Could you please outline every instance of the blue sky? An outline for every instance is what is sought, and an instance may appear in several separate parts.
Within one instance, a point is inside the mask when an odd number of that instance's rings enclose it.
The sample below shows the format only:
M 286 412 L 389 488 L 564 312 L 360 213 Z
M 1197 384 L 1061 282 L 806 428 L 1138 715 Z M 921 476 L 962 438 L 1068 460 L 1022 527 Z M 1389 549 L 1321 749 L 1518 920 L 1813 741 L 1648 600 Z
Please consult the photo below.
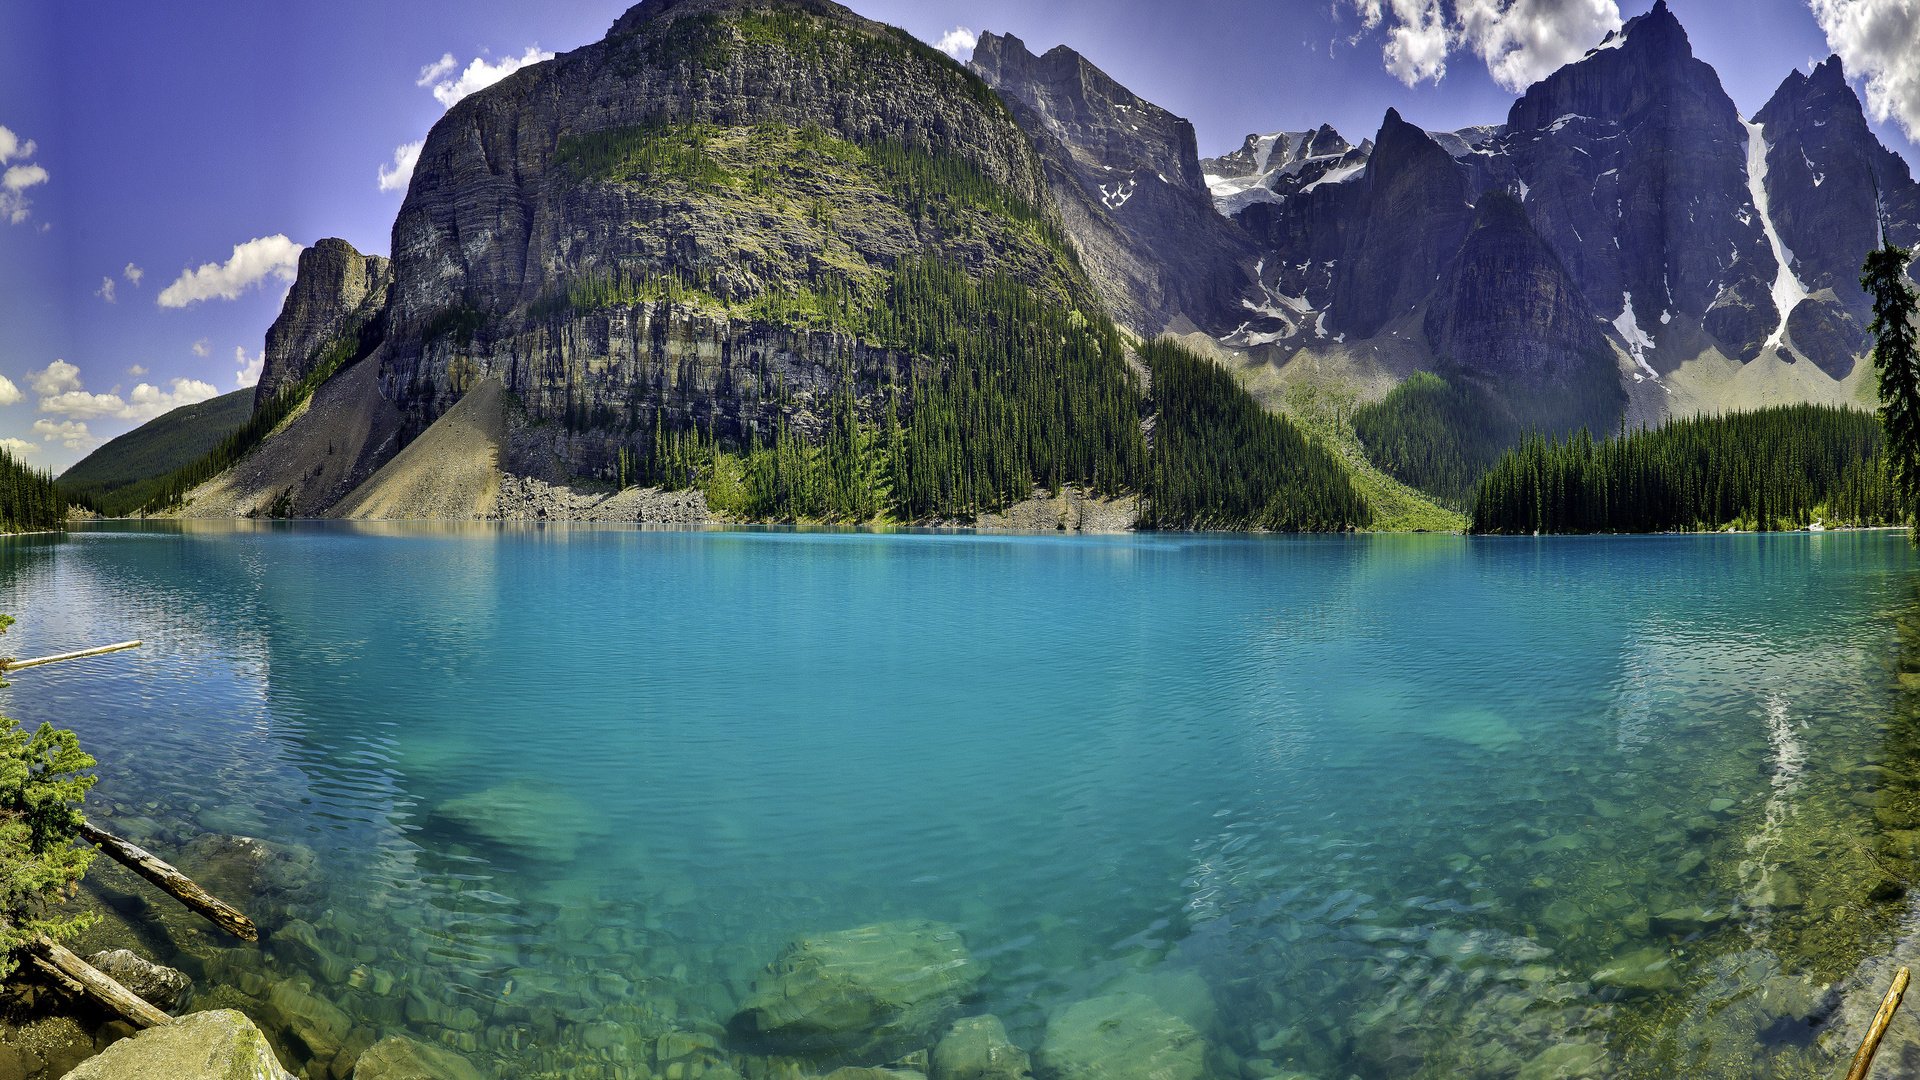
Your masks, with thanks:
M 166 407 L 237 388 L 278 310 L 296 247 L 341 235 L 365 251 L 385 253 L 401 190 L 382 190 L 378 173 L 444 113 L 444 100 L 536 50 L 563 51 L 598 39 L 627 6 L 618 0 L 545 3 L 357 0 L 301 5 L 220 0 L 178 4 L 30 1 L 0 7 L 0 373 L 0 440 L 36 465 L 58 469 Z M 1612 22 L 1646 11 L 1648 0 L 1030 0 L 854 0 L 853 8 L 937 42 L 957 28 L 1015 33 L 1037 51 L 1066 42 L 1143 96 L 1195 121 L 1203 155 L 1232 150 L 1246 133 L 1332 123 L 1354 141 L 1372 134 L 1387 106 L 1434 130 L 1502 121 L 1514 91 L 1532 71 L 1550 68 L 1556 50 L 1585 51 Z M 1920 23 L 1909 0 L 1671 0 L 1701 56 L 1714 65 L 1743 114 L 1758 109 L 1787 73 L 1838 49 L 1879 78 L 1874 95 L 1890 112 L 1876 130 L 1910 161 L 1917 160 L 1897 121 L 1920 118 L 1920 79 L 1903 69 Z

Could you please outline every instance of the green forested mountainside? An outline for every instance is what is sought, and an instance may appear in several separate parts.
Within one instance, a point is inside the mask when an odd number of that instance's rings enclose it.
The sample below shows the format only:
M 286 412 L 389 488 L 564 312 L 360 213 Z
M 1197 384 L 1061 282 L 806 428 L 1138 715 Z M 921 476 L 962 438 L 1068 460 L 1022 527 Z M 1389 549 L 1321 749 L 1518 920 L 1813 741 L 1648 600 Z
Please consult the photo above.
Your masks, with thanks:
M 1814 523 L 1855 526 L 1900 524 L 1902 517 L 1882 454 L 1883 437 L 1878 418 L 1864 411 L 1815 405 L 1795 405 L 1720 416 L 1688 418 L 1598 443 L 1584 432 L 1563 441 L 1534 437 L 1500 458 L 1478 484 L 1473 511 L 1473 532 L 1510 534 L 1674 531 L 1802 528 Z
M 42 531 L 61 527 L 66 519 L 68 502 L 50 474 L 21 464 L 7 451 L 0 449 L 0 532 Z
M 1143 523 L 1155 528 L 1302 531 L 1338 531 L 1370 525 L 1373 515 L 1344 464 L 1327 447 L 1309 438 L 1287 418 L 1265 411 L 1225 369 L 1170 341 L 1149 344 L 1141 354 L 1151 373 L 1155 408 L 1152 451 L 1144 491 Z
M 1145 449 L 1138 425 L 1144 406 L 1137 379 L 1126 366 L 1118 332 L 1108 320 L 1051 304 L 1033 289 L 1001 274 L 978 281 L 958 266 L 929 259 L 898 266 L 874 301 L 848 313 L 868 341 L 939 361 L 876 390 L 882 405 L 866 416 L 850 392 L 835 402 L 824 439 L 810 445 L 783 423 L 768 438 L 734 446 L 698 426 L 674 430 L 657 421 L 646 442 L 622 456 L 622 482 L 704 488 L 714 509 L 757 520 L 865 521 L 880 517 L 909 522 L 971 515 L 1024 497 L 1037 485 L 1055 488 L 1069 482 L 1103 494 L 1133 489 L 1141 478 Z
M 1515 423 L 1469 383 L 1450 381 L 1433 373 L 1419 372 L 1410 377 L 1382 400 L 1361 406 L 1353 414 L 1353 427 L 1370 460 L 1392 477 L 1459 508 L 1470 503 L 1480 476 L 1521 434 Z
M 113 517 L 135 510 L 156 495 L 168 474 L 198 459 L 247 422 L 252 411 L 254 391 L 248 388 L 202 402 L 178 408 L 104 444 L 59 476 L 58 483 L 71 500 Z

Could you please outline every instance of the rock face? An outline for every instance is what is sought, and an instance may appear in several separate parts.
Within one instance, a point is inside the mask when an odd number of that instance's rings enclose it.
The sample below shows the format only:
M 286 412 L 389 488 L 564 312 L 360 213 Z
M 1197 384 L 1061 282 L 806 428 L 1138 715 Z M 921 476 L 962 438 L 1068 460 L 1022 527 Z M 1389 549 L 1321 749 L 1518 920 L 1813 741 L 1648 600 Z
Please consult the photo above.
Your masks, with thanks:
M 296 279 L 279 315 L 267 331 L 261 377 L 255 391 L 256 407 L 311 374 L 326 349 L 341 335 L 353 336 L 384 307 L 393 276 L 389 259 L 375 255 L 363 255 L 344 239 L 323 239 L 301 252 Z
M 1159 332 L 1181 315 L 1202 328 L 1224 329 L 1253 285 L 1245 266 L 1255 258 L 1250 243 L 1215 212 L 1199 161 L 1193 125 L 1131 92 L 1072 49 L 1062 45 L 1036 57 L 1017 36 L 983 33 L 972 57 L 972 66 L 999 94 L 1041 151 L 1053 195 L 1110 308 L 1124 322 L 1147 335 Z
M 1050 1016 L 1039 1060 L 1042 1075 L 1061 1080 L 1198 1080 L 1206 1074 L 1206 1043 L 1189 1023 L 1162 1010 L 1153 1000 L 1141 994 L 1123 993 L 1089 999 L 1074 1004 Z
M 153 1028 L 116 1043 L 67 1074 L 68 1080 L 264 1080 L 291 1080 L 274 1055 L 264 1035 L 242 1014 L 231 1009 L 192 1014 L 166 1026 Z
M 178 970 L 151 962 L 124 948 L 92 954 L 87 960 L 92 966 L 115 979 L 128 989 L 163 1011 L 170 1011 L 180 1004 L 192 986 L 192 979 Z
M 1390 114 L 1376 141 L 1354 148 L 1329 129 L 1250 137 L 1238 151 L 1205 163 L 1217 208 L 1241 226 L 1261 252 L 1261 284 L 1268 298 L 1226 343 L 1292 352 L 1321 343 L 1407 334 L 1399 319 L 1424 309 L 1433 365 L 1462 364 L 1488 372 L 1560 370 L 1509 392 L 1564 394 L 1600 368 L 1587 323 L 1637 362 L 1612 376 L 1626 388 L 1668 377 L 1686 361 L 1713 351 L 1740 364 L 1770 353 L 1790 363 L 1809 360 L 1835 381 L 1851 373 L 1865 346 L 1866 302 L 1857 285 L 1860 263 L 1885 230 L 1898 243 L 1920 240 L 1920 191 L 1902 161 L 1875 139 L 1836 59 L 1790 78 L 1751 121 L 1743 120 L 1712 68 L 1694 55 L 1684 28 L 1662 1 L 1582 57 L 1527 89 L 1500 126 L 1423 133 Z M 1534 242 L 1504 210 L 1491 220 L 1482 210 L 1488 191 L 1517 198 Z M 1475 268 L 1497 222 L 1509 257 L 1498 270 Z M 1516 275 L 1532 283 L 1502 297 L 1485 288 Z
M 393 231 L 394 283 L 380 388 L 407 413 L 409 440 L 480 380 L 496 377 L 536 421 L 560 421 L 581 435 L 574 470 L 589 475 L 611 458 L 621 432 L 693 424 L 743 442 L 786 410 L 804 413 L 809 391 L 866 390 L 894 358 L 840 336 L 769 330 L 754 320 L 715 313 L 773 293 L 866 285 L 900 258 L 928 251 L 1064 289 L 1042 244 L 982 216 L 968 218 L 961 237 L 922 214 L 873 149 L 910 143 L 972 171 L 1038 216 L 1049 204 L 1043 167 L 1007 110 L 976 76 L 905 35 L 824 0 L 648 0 L 621 17 L 604 40 L 528 68 L 453 107 L 430 133 Z
M 1424 321 L 1433 352 L 1450 371 L 1462 372 L 1507 401 L 1526 425 L 1555 431 L 1584 425 L 1602 431 L 1612 429 L 1626 403 L 1619 384 L 1618 366 L 1602 332 L 1603 322 L 1596 318 L 1551 247 L 1532 228 L 1521 203 L 1501 192 L 1482 197 L 1465 241 Z
M 728 1026 L 735 1037 L 761 1052 L 807 1057 L 829 1063 L 860 1063 L 892 1060 L 930 1043 L 984 974 L 970 957 L 958 933 L 943 924 L 923 920 L 882 924 L 798 940 L 785 948 Z

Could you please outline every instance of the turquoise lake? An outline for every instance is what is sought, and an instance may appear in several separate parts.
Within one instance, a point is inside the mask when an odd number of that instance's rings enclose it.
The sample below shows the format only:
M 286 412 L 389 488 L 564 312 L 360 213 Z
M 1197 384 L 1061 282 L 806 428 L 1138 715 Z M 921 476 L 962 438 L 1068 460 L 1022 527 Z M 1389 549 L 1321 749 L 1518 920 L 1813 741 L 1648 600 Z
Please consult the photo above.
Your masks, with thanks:
M 998 1015 L 1017 1044 L 1037 1053 L 1059 1009 L 1118 989 L 1142 994 L 1204 1036 L 1209 1077 L 1835 1076 L 1863 996 L 1911 917 L 1902 889 L 1920 841 L 1920 743 L 1904 672 L 1920 621 L 1920 562 L 1901 533 L 1593 539 L 1067 537 L 244 524 L 98 527 L 0 542 L 0 608 L 19 618 L 4 647 L 18 657 L 141 637 L 139 652 L 15 674 L 8 714 L 73 727 L 101 763 L 93 813 L 192 872 L 189 845 L 205 833 L 253 835 L 294 852 L 297 874 L 248 898 L 269 940 L 245 949 L 136 899 L 134 884 L 101 889 L 151 951 L 198 976 L 197 1005 L 234 1004 L 264 1018 L 297 1069 L 396 1031 L 457 1048 L 490 1076 L 668 1076 L 667 1031 L 701 1033 L 705 1069 L 794 1076 L 796 1066 L 747 1056 L 724 1029 L 759 972 L 792 939 L 908 918 L 950 923 L 988 972 L 966 1010 Z M 328 1002 L 331 1033 L 285 1022 L 299 994 Z

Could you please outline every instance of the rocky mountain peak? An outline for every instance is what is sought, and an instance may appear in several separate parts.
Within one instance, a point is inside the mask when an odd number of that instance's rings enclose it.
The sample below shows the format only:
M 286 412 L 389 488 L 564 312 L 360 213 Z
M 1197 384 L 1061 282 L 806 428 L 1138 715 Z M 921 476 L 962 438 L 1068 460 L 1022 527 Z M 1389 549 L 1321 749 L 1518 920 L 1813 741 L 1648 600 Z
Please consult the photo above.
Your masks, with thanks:
M 305 249 L 299 257 L 296 278 L 279 315 L 266 333 L 262 374 L 255 391 L 256 407 L 286 388 L 297 384 L 316 368 L 328 347 L 340 336 L 358 333 L 359 326 L 385 305 L 392 276 L 390 260 L 376 255 L 364 255 L 345 239 L 325 238 Z
M 1136 95 L 1073 49 L 1060 45 L 1037 57 L 1017 36 L 985 33 L 976 46 L 971 67 L 1005 101 L 1046 162 L 1053 194 L 1105 297 L 1125 322 L 1152 333 L 1181 316 L 1203 326 L 1220 323 L 1250 283 L 1236 265 L 1250 258 L 1244 237 L 1214 211 L 1190 122 Z
M 1712 67 L 1694 56 L 1685 28 L 1663 3 L 1643 15 L 1635 17 L 1585 56 L 1532 86 L 1509 112 L 1508 127 L 1515 130 L 1532 130 L 1547 127 L 1568 115 L 1610 122 L 1627 122 L 1652 106 L 1723 114 L 1728 123 L 1737 121 L 1737 112 Z
M 608 37 L 620 37 L 642 32 L 650 23 L 690 15 L 737 13 L 757 10 L 807 14 L 815 16 L 860 23 L 867 21 L 849 9 L 831 0 L 643 0 L 622 15 L 610 29 Z

